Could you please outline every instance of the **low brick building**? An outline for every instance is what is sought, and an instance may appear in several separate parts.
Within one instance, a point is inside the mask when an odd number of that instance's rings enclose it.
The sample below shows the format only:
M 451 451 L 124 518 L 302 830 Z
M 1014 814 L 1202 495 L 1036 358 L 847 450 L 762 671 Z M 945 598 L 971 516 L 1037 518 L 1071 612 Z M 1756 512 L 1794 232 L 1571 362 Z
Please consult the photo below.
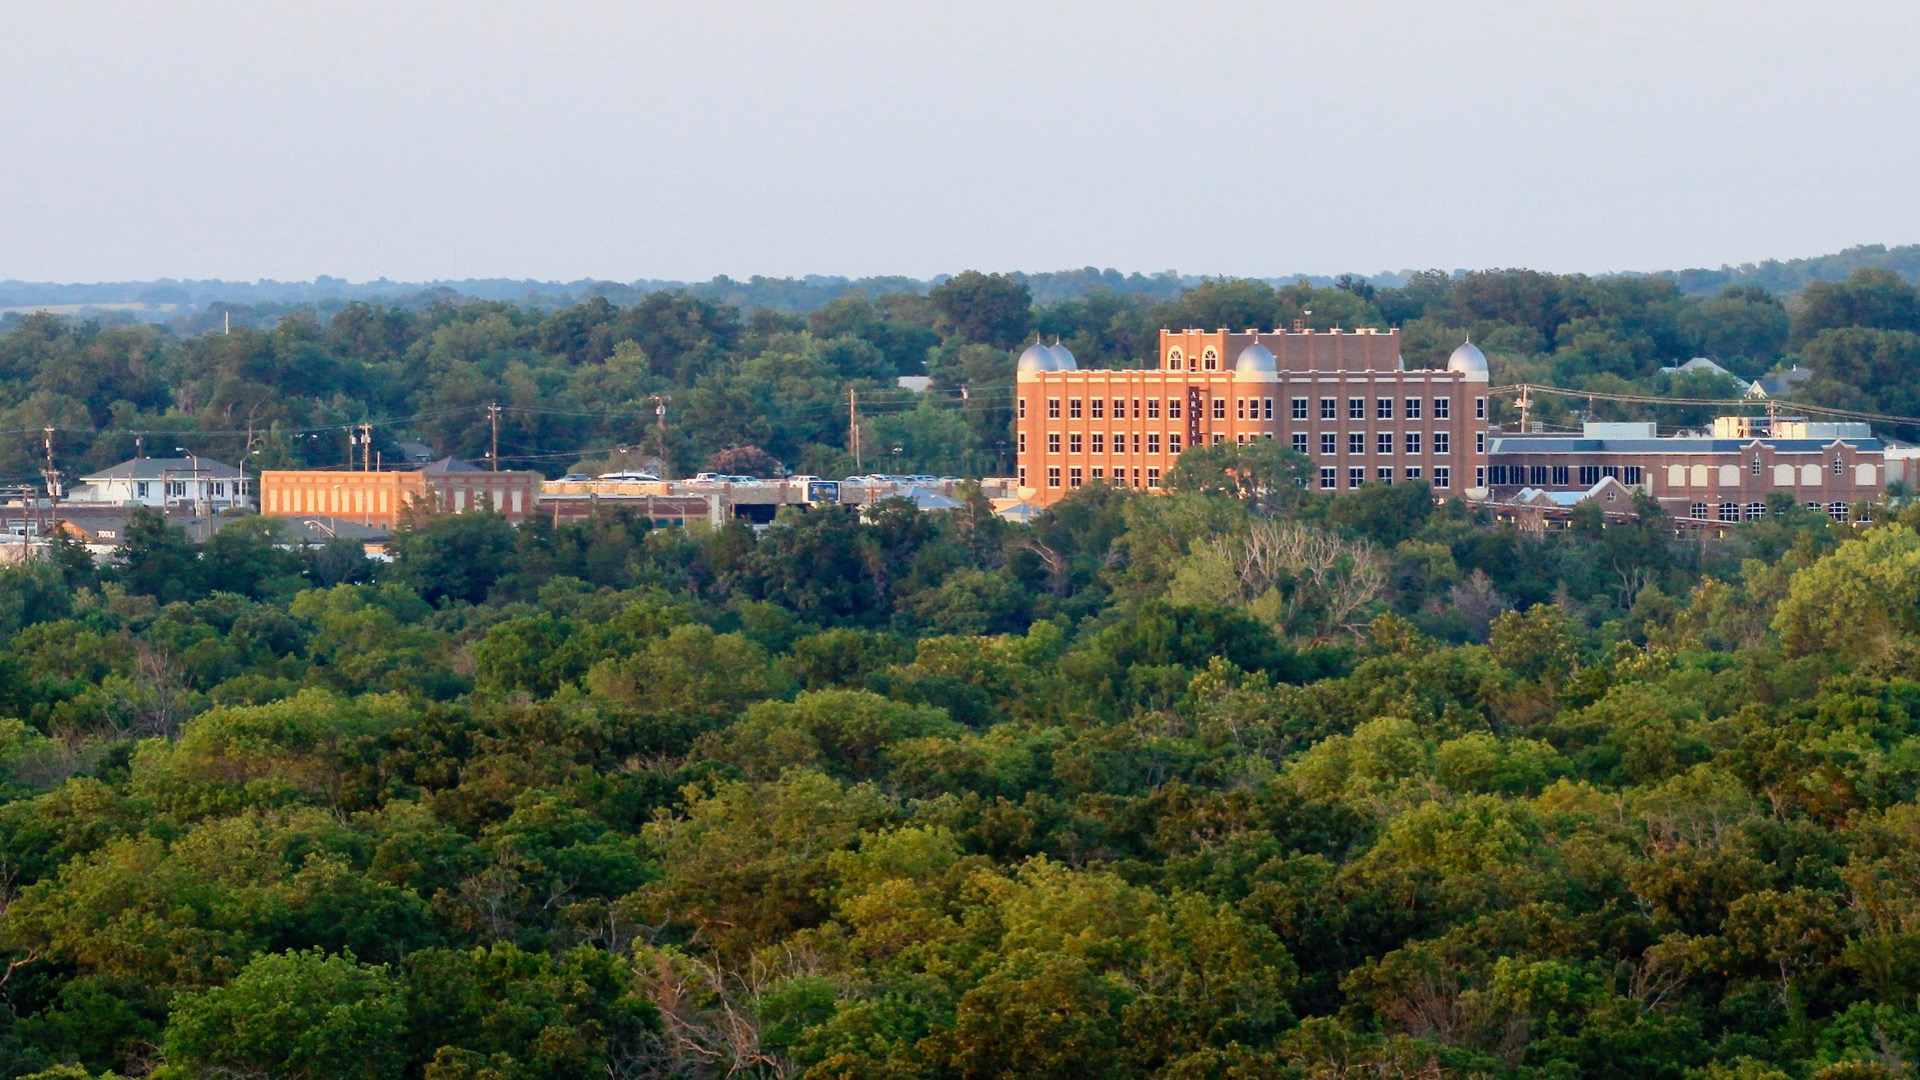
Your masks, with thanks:
M 1607 477 L 1648 493 L 1674 518 L 1702 522 L 1730 523 L 1762 517 L 1769 494 L 1788 493 L 1796 501 L 1846 521 L 1854 504 L 1878 500 L 1886 483 L 1884 447 L 1863 424 L 1810 424 L 1803 421 L 1780 422 L 1768 429 L 1746 418 L 1728 417 L 1719 421 L 1713 434 L 1658 437 L 1653 424 L 1587 424 L 1580 435 L 1494 434 L 1488 464 L 1490 499 L 1496 503 L 1513 502 L 1522 490 L 1585 490 Z
M 417 470 L 393 471 L 264 470 L 260 480 L 261 513 L 274 516 L 293 517 L 328 516 L 367 526 L 393 528 L 408 506 L 421 502 L 446 513 L 490 508 L 517 522 L 535 511 L 543 479 L 539 473 L 527 471 L 487 471 L 450 456 Z

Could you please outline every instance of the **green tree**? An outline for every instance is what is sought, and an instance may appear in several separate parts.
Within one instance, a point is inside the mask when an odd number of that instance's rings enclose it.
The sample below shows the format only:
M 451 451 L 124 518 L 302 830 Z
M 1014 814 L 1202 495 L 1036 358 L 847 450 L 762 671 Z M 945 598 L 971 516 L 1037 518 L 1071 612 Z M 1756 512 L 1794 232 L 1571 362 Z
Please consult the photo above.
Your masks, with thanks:
M 497 581 L 511 570 L 515 548 L 514 529 L 500 513 L 476 511 L 456 514 L 424 514 L 413 519 L 393 536 L 393 578 L 411 587 L 431 603 L 461 602 L 480 603 Z
M 935 286 L 929 293 L 940 328 L 968 343 L 986 344 L 1002 350 L 1011 349 L 1025 337 L 1031 324 L 1032 297 L 1027 285 L 1010 275 L 967 271 Z
M 279 519 L 255 515 L 226 525 L 212 536 L 206 546 L 201 567 L 208 588 L 213 591 L 236 593 L 256 599 L 272 596 L 290 595 L 300 588 L 303 562 L 299 555 L 286 549 L 283 524 Z
M 317 951 L 269 954 L 252 961 L 226 986 L 183 997 L 176 1005 L 163 1042 L 170 1069 L 195 1080 L 232 1075 L 285 1077 L 289 1080 L 382 1080 L 402 1075 L 401 1043 L 406 1013 L 401 988 L 384 967 L 358 964 L 351 955 L 331 956 Z
M 145 507 L 135 507 L 124 528 L 120 550 L 124 564 L 120 576 L 130 592 L 150 596 L 163 603 L 192 599 L 204 594 L 203 571 L 198 554 L 182 527 L 169 524 L 159 512 Z

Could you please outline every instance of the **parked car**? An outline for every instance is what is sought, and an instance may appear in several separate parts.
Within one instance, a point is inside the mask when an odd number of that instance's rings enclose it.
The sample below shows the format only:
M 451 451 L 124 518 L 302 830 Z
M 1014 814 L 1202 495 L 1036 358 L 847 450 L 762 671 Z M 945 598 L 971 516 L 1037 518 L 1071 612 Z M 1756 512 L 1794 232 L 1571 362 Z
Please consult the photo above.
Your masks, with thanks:
M 561 482 L 585 482 L 590 481 L 594 478 L 588 474 L 580 473 L 570 473 L 563 475 L 560 479 Z
M 657 482 L 659 477 L 649 472 L 638 470 L 622 470 L 603 474 L 597 479 L 612 481 L 638 481 Z

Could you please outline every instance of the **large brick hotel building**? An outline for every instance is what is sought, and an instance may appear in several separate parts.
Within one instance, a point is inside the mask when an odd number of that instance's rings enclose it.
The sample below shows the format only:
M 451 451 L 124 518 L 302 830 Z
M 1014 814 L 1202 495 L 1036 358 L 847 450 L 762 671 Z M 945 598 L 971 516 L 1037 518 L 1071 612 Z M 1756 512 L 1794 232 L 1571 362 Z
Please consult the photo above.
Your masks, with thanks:
M 1279 439 L 1313 460 L 1318 488 L 1340 492 L 1373 480 L 1430 484 L 1437 496 L 1485 493 L 1488 447 L 1487 364 L 1479 350 L 1469 344 L 1457 349 L 1444 370 L 1406 370 L 1401 362 L 1398 331 L 1312 331 L 1298 325 L 1290 331 L 1162 330 L 1155 369 L 1081 370 L 1064 346 L 1030 345 L 1017 367 L 1016 426 L 1018 481 L 1024 497 L 1046 506 L 1094 480 L 1140 489 L 1157 489 L 1183 448 L 1210 443 Z

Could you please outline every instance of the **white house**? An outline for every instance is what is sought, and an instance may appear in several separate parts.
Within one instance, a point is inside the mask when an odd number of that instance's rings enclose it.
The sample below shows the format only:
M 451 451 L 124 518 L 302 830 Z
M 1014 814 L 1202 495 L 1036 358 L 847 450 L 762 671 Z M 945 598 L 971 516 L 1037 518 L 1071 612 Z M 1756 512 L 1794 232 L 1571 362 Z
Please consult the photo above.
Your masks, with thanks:
M 68 503 L 123 506 L 141 505 L 158 508 L 173 505 L 200 505 L 214 511 L 253 506 L 253 483 L 236 467 L 206 458 L 141 458 L 136 458 L 80 478 L 80 482 L 64 495 Z

